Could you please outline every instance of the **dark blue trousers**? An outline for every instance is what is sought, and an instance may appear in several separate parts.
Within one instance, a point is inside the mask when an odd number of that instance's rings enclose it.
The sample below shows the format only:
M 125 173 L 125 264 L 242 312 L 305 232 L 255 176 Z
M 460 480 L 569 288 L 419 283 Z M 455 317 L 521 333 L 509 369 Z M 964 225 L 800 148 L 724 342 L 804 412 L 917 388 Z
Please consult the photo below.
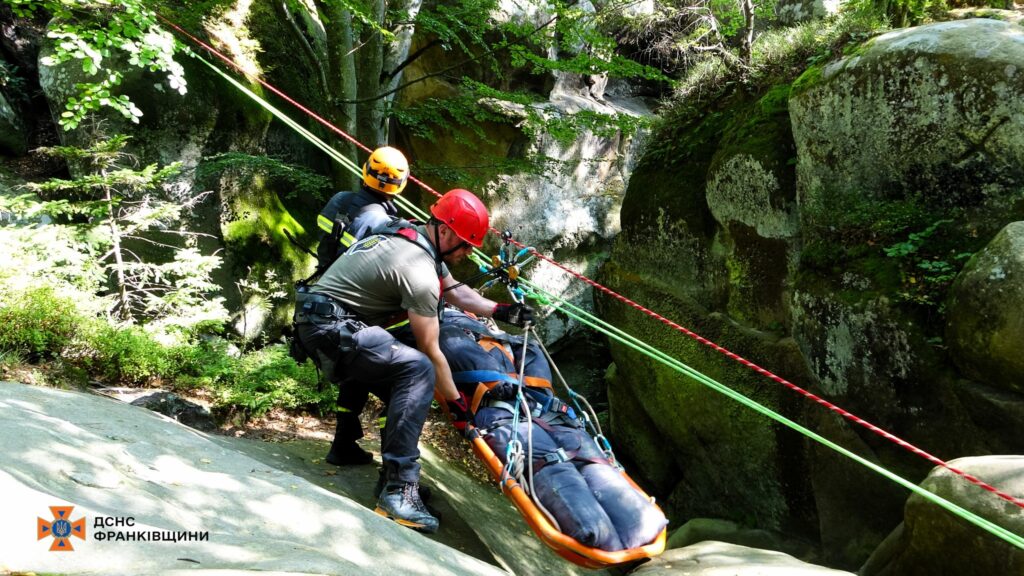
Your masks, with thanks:
M 388 401 L 387 420 L 382 439 L 381 449 L 386 478 L 389 483 L 406 482 L 418 482 L 420 472 L 418 443 L 433 396 L 435 375 L 432 363 L 423 353 L 401 342 L 382 328 L 373 326 L 364 328 L 354 333 L 348 333 L 341 321 L 298 325 L 298 334 L 307 350 L 316 351 L 327 377 L 338 383 L 341 388 L 352 386 L 367 390 Z

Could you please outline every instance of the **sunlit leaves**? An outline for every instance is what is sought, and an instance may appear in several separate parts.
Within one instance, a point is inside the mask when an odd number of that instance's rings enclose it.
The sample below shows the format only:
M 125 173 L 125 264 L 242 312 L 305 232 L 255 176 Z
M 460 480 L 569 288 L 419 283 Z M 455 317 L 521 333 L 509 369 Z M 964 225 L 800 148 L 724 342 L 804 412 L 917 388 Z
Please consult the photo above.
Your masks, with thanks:
M 28 17 L 44 12 L 52 17 L 47 27 L 47 37 L 54 40 L 52 52 L 41 59 L 42 65 L 52 67 L 75 61 L 79 62 L 82 71 L 91 81 L 76 84 L 77 95 L 69 99 L 57 122 L 66 130 L 76 128 L 87 115 L 103 108 L 112 109 L 131 122 L 138 123 L 143 113 L 126 95 L 116 93 L 125 76 L 117 70 L 127 62 L 130 66 L 165 74 L 170 88 L 181 94 L 186 94 L 187 86 L 182 66 L 173 58 L 179 48 L 175 39 L 166 31 L 159 28 L 155 13 L 140 0 L 4 0 L 18 17 Z

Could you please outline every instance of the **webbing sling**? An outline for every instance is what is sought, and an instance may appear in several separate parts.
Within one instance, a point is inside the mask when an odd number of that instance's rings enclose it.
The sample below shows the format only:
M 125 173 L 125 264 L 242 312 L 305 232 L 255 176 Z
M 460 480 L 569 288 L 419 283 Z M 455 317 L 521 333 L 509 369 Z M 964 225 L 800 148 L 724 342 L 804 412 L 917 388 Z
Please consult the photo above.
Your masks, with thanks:
M 452 374 L 453 380 L 456 384 L 464 383 L 493 382 L 507 382 L 513 384 L 518 384 L 518 379 L 513 376 L 503 372 L 492 370 L 472 370 L 468 371 L 458 372 Z

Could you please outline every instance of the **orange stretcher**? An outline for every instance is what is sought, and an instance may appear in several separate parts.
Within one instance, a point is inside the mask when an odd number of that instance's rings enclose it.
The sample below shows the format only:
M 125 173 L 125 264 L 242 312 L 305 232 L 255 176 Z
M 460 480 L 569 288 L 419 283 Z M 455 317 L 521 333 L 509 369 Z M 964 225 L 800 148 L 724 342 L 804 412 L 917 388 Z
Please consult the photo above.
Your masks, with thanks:
M 467 424 L 467 434 L 471 441 L 474 453 L 487 467 L 493 478 L 500 484 L 502 491 L 514 504 L 530 527 L 541 540 L 561 557 L 577 565 L 593 569 L 599 569 L 647 559 L 660 555 L 665 549 L 667 529 L 663 528 L 653 541 L 640 547 L 616 551 L 609 551 L 586 546 L 556 529 L 534 503 L 523 487 L 513 478 L 507 477 L 502 481 L 503 464 L 472 424 Z M 635 489 L 649 499 L 649 496 L 623 471 L 623 475 Z

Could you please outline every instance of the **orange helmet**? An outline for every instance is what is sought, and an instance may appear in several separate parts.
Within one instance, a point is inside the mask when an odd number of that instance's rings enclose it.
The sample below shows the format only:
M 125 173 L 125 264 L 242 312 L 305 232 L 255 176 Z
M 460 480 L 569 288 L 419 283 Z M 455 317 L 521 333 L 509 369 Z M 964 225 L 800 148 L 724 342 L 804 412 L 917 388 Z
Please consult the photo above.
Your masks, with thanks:
M 489 228 L 489 214 L 482 201 L 471 192 L 464 189 L 453 189 L 444 194 L 430 209 L 431 214 L 438 220 L 451 228 L 460 239 L 476 247 L 480 247 Z
M 362 174 L 364 183 L 367 187 L 382 193 L 390 195 L 399 194 L 405 188 L 409 172 L 408 162 L 404 155 L 397 149 L 386 146 L 375 149 L 364 164 Z

